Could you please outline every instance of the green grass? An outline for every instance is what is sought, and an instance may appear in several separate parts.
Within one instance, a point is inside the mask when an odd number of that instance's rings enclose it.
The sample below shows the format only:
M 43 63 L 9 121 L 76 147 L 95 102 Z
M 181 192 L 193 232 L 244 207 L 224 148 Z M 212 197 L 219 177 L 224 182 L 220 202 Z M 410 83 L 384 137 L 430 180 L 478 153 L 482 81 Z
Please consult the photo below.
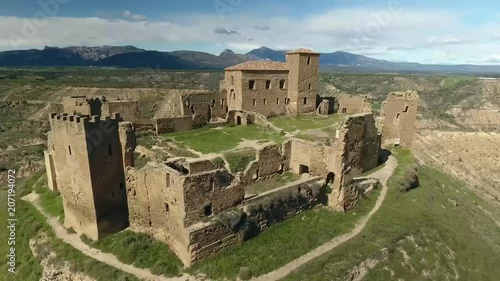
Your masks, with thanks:
M 308 115 L 293 117 L 294 118 L 284 116 L 280 117 L 272 118 L 270 121 L 276 126 L 288 132 L 293 132 L 297 130 L 301 130 L 302 131 L 310 129 L 316 129 L 334 125 L 342 121 L 345 115 L 341 114 L 333 114 L 328 116 L 314 115 Z
M 245 170 L 249 163 L 255 160 L 256 158 L 256 150 L 252 148 L 247 148 L 242 150 L 227 152 L 229 153 L 224 154 L 224 156 L 227 162 L 228 162 L 232 173 L 241 172 Z
M 152 135 L 148 134 L 139 134 L 136 139 L 137 145 L 140 145 L 150 149 L 155 145 L 157 144 L 157 142 Z
M 494 216 L 499 217 L 500 211 L 478 197 L 462 182 L 428 166 L 422 166 L 419 170 L 420 187 L 407 192 L 400 192 L 398 188 L 399 181 L 404 178 L 408 165 L 413 165 L 411 154 L 406 151 L 400 150 L 395 152 L 400 164 L 388 183 L 390 188 L 383 206 L 371 219 L 362 233 L 323 256 L 308 263 L 284 279 L 289 281 L 307 280 L 311 281 L 330 280 L 344 280 L 348 272 L 354 267 L 370 258 L 377 259 L 384 248 L 389 252 L 387 259 L 378 263 L 362 280 L 455 280 L 455 274 L 458 274 L 458 280 L 497 280 L 500 275 L 500 236 L 499 228 L 480 208 L 487 210 Z M 411 258 L 405 262 L 403 251 Z M 458 206 L 454 206 L 453 201 L 458 202 Z
M 162 274 L 166 276 L 175 276 L 179 275 L 182 265 L 181 261 L 170 251 L 167 245 L 159 241 L 157 241 L 145 234 L 137 233 L 130 231 L 124 231 L 107 237 L 101 240 L 91 243 L 92 246 L 100 249 L 105 252 L 114 254 L 120 261 L 128 264 L 132 264 L 137 267 L 144 268 L 149 268 L 153 273 L 158 275 Z
M 256 194 L 263 193 L 263 192 L 277 188 L 300 179 L 300 175 L 295 174 L 290 172 L 287 172 L 282 175 L 265 180 L 259 181 L 250 185 L 246 186 L 245 189 L 247 193 Z
M 56 217 L 63 221 L 64 218 L 64 211 L 63 206 L 62 199 L 59 192 L 53 192 L 48 189 L 47 184 L 47 177 L 44 173 L 37 181 L 33 186 L 34 191 L 40 196 L 40 202 L 44 210 L 51 216 Z
M 16 213 L 18 221 L 18 227 L 16 233 L 16 254 L 17 258 L 16 273 L 13 275 L 7 272 L 7 265 L 4 261 L 0 266 L 1 271 L 0 280 L 11 281 L 35 281 L 40 280 L 42 273 L 42 268 L 38 259 L 33 255 L 29 245 L 30 238 L 36 238 L 43 234 L 48 238 L 44 246 L 40 246 L 36 251 L 44 257 L 50 252 L 54 252 L 58 258 L 51 259 L 51 263 L 57 266 L 63 266 L 66 261 L 73 272 L 82 272 L 98 281 L 117 280 L 138 281 L 135 277 L 120 271 L 112 267 L 84 255 L 79 251 L 55 237 L 53 231 L 47 223 L 45 217 L 31 204 L 21 200 L 21 197 L 31 192 L 37 184 L 39 178 L 43 176 L 43 171 L 35 173 L 30 179 L 23 181 L 19 181 L 17 186 L 16 207 Z M 0 193 L 0 200 L 2 200 L 2 208 L 0 212 L 0 218 L 5 221 L 6 215 L 4 205 L 6 201 L 6 193 L 3 189 Z M 2 257 L 6 257 L 6 249 L 2 244 L 1 251 Z M 3 231 L 0 234 L 0 238 L 5 239 L 7 233 Z
M 239 246 L 234 247 L 198 263 L 191 268 L 190 272 L 206 274 L 211 279 L 220 280 L 226 278 L 235 279 L 241 269 L 246 268 L 255 276 L 267 273 L 303 255 L 309 251 L 334 238 L 347 232 L 354 227 L 355 223 L 373 207 L 380 191 L 376 190 L 365 200 L 361 200 L 354 210 L 346 214 L 332 211 L 326 208 L 320 207 L 310 210 L 290 219 L 272 226 L 267 230 Z
M 134 166 L 135 168 L 140 169 L 146 165 L 151 159 L 149 157 L 141 155 L 140 153 L 136 152 L 134 152 Z
M 91 244 L 91 245 L 104 251 L 116 255 L 119 260 L 125 263 L 134 265 L 141 268 L 150 268 L 154 274 L 163 274 L 167 276 L 174 276 L 178 275 L 182 264 L 164 243 L 155 240 L 144 234 L 139 234 L 129 231 L 125 231 L 107 237 Z M 59 193 L 51 192 L 46 185 L 46 175 L 42 175 L 34 178 L 31 184 L 34 191 L 40 195 L 40 202 L 45 211 L 52 216 L 60 218 L 64 218 L 64 212 L 62 204 L 62 200 Z
M 281 143 L 284 141 L 284 137 L 275 132 L 260 126 L 252 125 L 248 126 L 227 127 L 214 129 L 215 128 L 204 128 L 186 132 L 167 134 L 161 136 L 172 139 L 197 151 L 203 153 L 216 153 L 235 148 L 242 140 L 266 140 L 273 141 L 277 143 Z

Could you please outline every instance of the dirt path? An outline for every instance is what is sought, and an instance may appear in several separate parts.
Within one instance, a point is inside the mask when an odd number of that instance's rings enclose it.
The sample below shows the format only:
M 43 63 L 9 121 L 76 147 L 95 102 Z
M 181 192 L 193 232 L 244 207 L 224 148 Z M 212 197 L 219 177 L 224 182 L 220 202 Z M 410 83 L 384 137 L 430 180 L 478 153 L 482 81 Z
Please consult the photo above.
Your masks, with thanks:
M 396 158 L 391 155 L 383 168 L 367 176 L 378 178 L 382 186 L 382 191 L 373 208 L 368 214 L 358 222 L 354 229 L 350 231 L 350 232 L 335 238 L 329 242 L 296 259 L 276 270 L 257 278 L 251 279 L 254 281 L 272 281 L 281 279 L 308 262 L 334 249 L 343 243 L 353 238 L 362 231 L 370 219 L 378 210 L 381 206 L 386 196 L 388 188 L 387 187 L 387 181 L 394 171 L 398 164 Z
M 76 234 L 71 234 L 59 223 L 58 219 L 50 216 L 44 211 L 39 202 L 39 197 L 37 193 L 32 193 L 22 198 L 24 200 L 33 204 L 38 210 L 41 213 L 46 217 L 49 224 L 53 229 L 57 238 L 79 250 L 84 254 L 92 258 L 109 265 L 120 270 L 128 273 L 142 280 L 169 281 L 195 281 L 199 280 L 192 276 L 185 274 L 180 277 L 173 277 L 169 278 L 162 276 L 155 275 L 148 269 L 143 269 L 127 264 L 120 262 L 113 254 L 104 253 L 97 249 L 93 248 L 81 241 L 80 237 Z

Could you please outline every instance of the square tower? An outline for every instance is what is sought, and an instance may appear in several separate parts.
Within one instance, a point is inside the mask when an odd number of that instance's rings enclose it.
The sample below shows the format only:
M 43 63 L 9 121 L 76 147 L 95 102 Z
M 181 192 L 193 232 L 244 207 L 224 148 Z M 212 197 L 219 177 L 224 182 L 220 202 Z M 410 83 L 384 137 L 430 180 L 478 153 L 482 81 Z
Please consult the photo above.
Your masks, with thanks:
M 319 60 L 320 54 L 306 49 L 299 49 L 287 53 L 286 58 L 286 63 L 289 70 L 288 79 L 288 97 L 287 110 L 290 115 L 295 116 L 305 113 L 315 112 L 316 108 L 316 103 L 318 84 Z
M 124 156 L 129 157 L 125 146 L 134 144 L 129 140 L 125 139 L 126 135 L 120 123 L 121 119 L 118 114 L 114 114 L 113 118 L 108 117 L 101 121 L 99 116 L 85 117 L 52 114 L 50 116 L 50 121 L 52 140 L 49 150 L 53 158 L 53 173 L 62 197 L 65 217 L 64 222 L 65 227 L 72 228 L 78 233 L 85 234 L 90 238 L 96 240 L 108 234 L 114 233 L 128 227 L 128 212 L 125 183 L 124 168 Z
M 403 92 L 393 92 L 389 93 L 386 100 L 382 103 L 381 110 L 380 122 L 383 144 L 406 147 L 411 147 L 413 141 L 416 128 L 418 107 L 420 103 L 419 97 L 417 91 L 407 91 Z

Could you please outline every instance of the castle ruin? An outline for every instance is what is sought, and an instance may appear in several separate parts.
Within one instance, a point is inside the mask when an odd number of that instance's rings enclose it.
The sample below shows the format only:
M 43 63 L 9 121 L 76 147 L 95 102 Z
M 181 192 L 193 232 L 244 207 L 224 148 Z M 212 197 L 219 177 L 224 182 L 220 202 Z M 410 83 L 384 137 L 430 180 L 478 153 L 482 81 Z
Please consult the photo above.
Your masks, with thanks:
M 64 225 L 95 240 L 129 227 L 133 231 L 146 233 L 167 244 L 186 266 L 251 237 L 245 229 L 252 228 L 262 232 L 271 225 L 294 216 L 321 203 L 342 213 L 353 208 L 363 193 L 356 178 L 377 166 L 379 152 L 383 141 L 404 146 L 410 145 L 414 130 L 418 98 L 417 93 L 397 94 L 392 93 L 384 104 L 379 129 L 365 97 L 340 99 L 340 103 L 348 115 L 336 128 L 336 136 L 312 141 L 290 137 L 281 146 L 275 143 L 263 144 L 256 152 L 256 158 L 241 172 L 233 173 L 216 157 L 184 158 L 171 158 L 165 161 L 151 162 L 140 168 L 134 164 L 135 137 L 134 126 L 130 119 L 135 118 L 135 105 L 126 117 L 119 115 L 124 107 L 110 107 L 106 110 L 102 110 L 103 99 L 89 99 L 85 97 L 72 97 L 63 101 L 65 114 L 50 114 L 51 131 L 45 156 L 49 187 L 61 192 L 65 215 Z M 317 97 L 319 54 L 301 49 L 287 54 L 286 63 L 264 62 L 249 62 L 226 68 L 220 91 L 214 95 L 203 93 L 173 95 L 167 103 L 169 116 L 153 120 L 156 133 L 180 132 L 208 126 L 212 127 L 229 125 L 242 126 L 256 123 L 272 127 L 266 118 L 279 115 L 296 116 L 306 114 L 330 114 L 333 110 L 332 100 Z M 249 193 L 247 188 L 253 184 L 281 175 L 286 172 L 303 176 L 289 184 L 257 194 Z M 393 118 L 399 118 L 400 123 L 394 123 Z

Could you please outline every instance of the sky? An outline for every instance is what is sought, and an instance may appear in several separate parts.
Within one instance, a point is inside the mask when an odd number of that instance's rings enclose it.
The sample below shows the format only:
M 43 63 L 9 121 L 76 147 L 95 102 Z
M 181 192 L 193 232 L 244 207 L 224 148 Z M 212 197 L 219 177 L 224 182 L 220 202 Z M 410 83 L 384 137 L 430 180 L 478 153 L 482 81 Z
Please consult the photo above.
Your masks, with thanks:
M 237 53 L 245 53 L 261 46 L 286 50 L 301 48 L 308 48 L 321 52 L 345 51 L 379 59 L 437 64 L 500 64 L 500 2 L 495 0 L 268 0 L 106 0 L 0 0 L 0 51 L 23 49 L 40 49 L 46 46 L 74 46 L 131 45 L 149 50 L 168 51 L 189 49 L 217 54 L 228 48 Z

